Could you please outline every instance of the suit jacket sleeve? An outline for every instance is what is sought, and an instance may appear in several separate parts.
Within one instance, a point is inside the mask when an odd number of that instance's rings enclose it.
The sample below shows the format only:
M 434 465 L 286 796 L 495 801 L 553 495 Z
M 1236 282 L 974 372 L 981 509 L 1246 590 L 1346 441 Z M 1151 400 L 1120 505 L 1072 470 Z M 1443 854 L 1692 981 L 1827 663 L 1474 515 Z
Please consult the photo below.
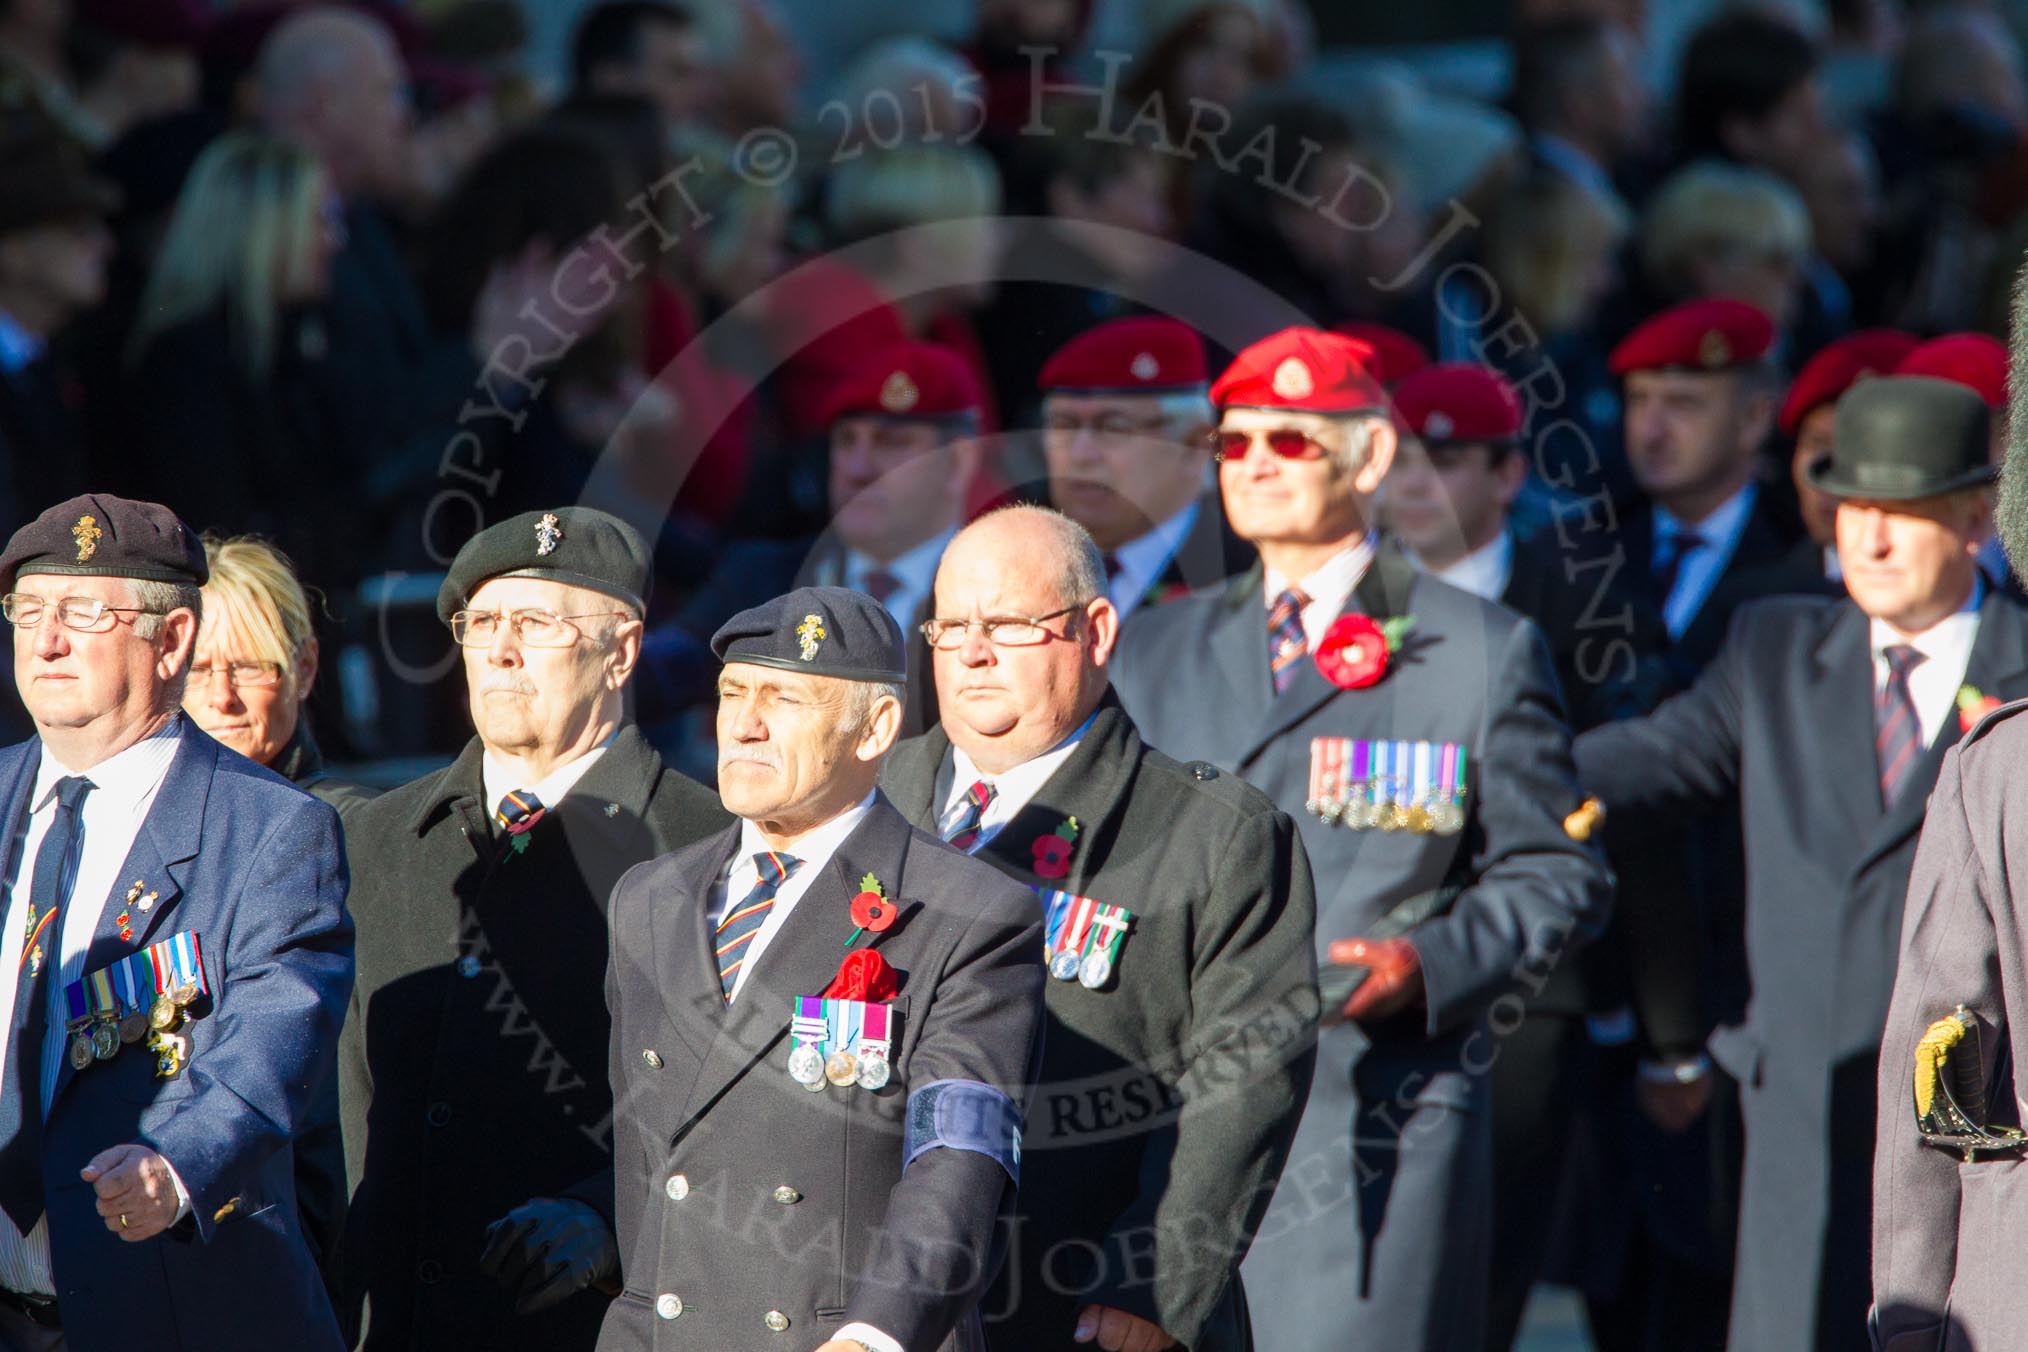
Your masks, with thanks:
M 1579 802 L 1567 729 L 1551 658 L 1541 632 L 1524 621 L 1511 629 L 1487 702 L 1476 806 L 1466 839 L 1472 843 L 1470 881 L 1449 910 L 1409 933 L 1422 965 L 1430 1037 L 1461 1023 L 1526 971 L 1551 965 L 1603 928 L 1610 904 L 1610 877 L 1597 850 L 1569 838 L 1561 818 Z
M 1911 874 L 1894 989 L 1878 1065 L 1878 1120 L 1874 1178 L 1872 1269 L 1878 1346 L 1893 1347 L 1896 1336 L 1927 1330 L 1928 1340 L 1901 1344 L 1933 1346 L 1942 1325 L 1956 1266 L 1960 1205 L 1958 1155 L 1922 1143 L 1913 1114 L 1912 1086 L 1915 1046 L 1930 1023 L 1951 1013 L 1960 1002 L 1978 1017 L 1989 1053 L 1998 1046 L 1995 1031 L 2007 1027 L 1991 909 L 1997 893 L 1969 824 L 1964 800 L 1959 748 L 1947 755 L 1931 798 Z M 2022 1166 L 1995 1162 L 1972 1167 L 1996 1169 Z M 2008 1237 L 1994 1235 L 1990 1242 L 2009 1243 Z
M 1609 815 L 1621 813 L 1647 820 L 1721 808 L 1729 802 L 1739 780 L 1744 670 L 1750 639 L 1736 622 L 1730 639 L 1689 689 L 1662 703 L 1651 715 L 1599 726 L 1576 739 L 1575 755 L 1581 784 L 1604 802 Z
M 1188 987 L 1193 1032 L 1175 1074 L 1184 1101 L 1168 1150 L 1151 1145 L 1144 1158 L 1139 1200 L 1119 1218 L 1105 1242 L 1113 1252 L 1100 1268 L 1121 1279 L 1092 1292 L 1090 1300 L 1150 1320 L 1186 1347 L 1195 1346 L 1248 1248 L 1278 1181 L 1307 1099 L 1315 1053 L 1314 1034 L 1318 1002 L 1314 938 L 1315 901 L 1308 860 L 1290 819 L 1276 811 L 1251 815 L 1229 844 L 1210 893 L 1212 905 L 1203 917 Z
M 938 1347 L 980 1296 L 999 1265 L 994 1243 L 1017 1186 L 999 1162 L 975 1151 L 934 1147 L 911 1162 L 888 1194 L 886 1211 L 848 1303 L 845 1323 L 867 1323 L 910 1348 Z M 1005 1094 L 1024 1115 L 1040 1069 L 1043 979 L 1040 909 L 1029 890 L 995 879 L 992 889 L 961 901 L 978 912 L 937 977 L 923 1030 L 907 1066 L 911 1091 L 942 1079 L 981 1082 Z
M 344 905 L 348 879 L 335 811 L 312 798 L 292 796 L 274 805 L 275 823 L 237 872 L 239 886 L 225 939 L 224 990 L 213 994 L 221 1026 L 216 1043 L 189 1067 L 195 1091 L 143 1139 L 172 1164 L 189 1193 L 199 1235 L 209 1241 L 217 1209 L 254 1184 L 265 1159 L 290 1143 L 307 1122 L 319 1087 L 333 1071 L 333 1057 L 353 979 L 353 929 Z

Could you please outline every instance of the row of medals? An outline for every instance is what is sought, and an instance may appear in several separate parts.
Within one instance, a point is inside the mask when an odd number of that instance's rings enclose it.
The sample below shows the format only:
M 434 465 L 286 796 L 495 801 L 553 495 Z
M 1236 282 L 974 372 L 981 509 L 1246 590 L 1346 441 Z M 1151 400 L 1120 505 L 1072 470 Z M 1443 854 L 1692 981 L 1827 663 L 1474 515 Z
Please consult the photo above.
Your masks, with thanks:
M 830 1086 L 848 1088 L 856 1084 L 861 1088 L 877 1091 L 889 1082 L 891 1072 L 887 1055 L 871 1048 L 857 1054 L 847 1049 L 837 1049 L 826 1056 L 813 1045 L 803 1042 L 790 1053 L 788 1069 L 791 1078 L 813 1093 Z
M 165 994 L 157 995 L 145 1011 L 131 1010 L 119 1016 L 108 1010 L 68 1024 L 71 1035 L 68 1054 L 72 1068 L 81 1071 L 96 1061 L 110 1060 L 123 1044 L 132 1045 L 146 1039 L 150 1050 L 158 1054 L 158 1074 L 169 1078 L 179 1073 L 188 1056 L 188 1040 L 176 1031 L 183 1021 L 183 1011 L 201 994 L 195 981 L 178 984 Z
M 1343 825 L 1354 830 L 1376 829 L 1387 832 L 1404 831 L 1416 834 L 1452 835 L 1461 831 L 1465 822 L 1464 806 L 1459 802 L 1442 800 L 1407 803 L 1392 801 L 1373 802 L 1363 797 L 1356 796 L 1348 799 L 1309 800 L 1305 809 L 1331 826 Z

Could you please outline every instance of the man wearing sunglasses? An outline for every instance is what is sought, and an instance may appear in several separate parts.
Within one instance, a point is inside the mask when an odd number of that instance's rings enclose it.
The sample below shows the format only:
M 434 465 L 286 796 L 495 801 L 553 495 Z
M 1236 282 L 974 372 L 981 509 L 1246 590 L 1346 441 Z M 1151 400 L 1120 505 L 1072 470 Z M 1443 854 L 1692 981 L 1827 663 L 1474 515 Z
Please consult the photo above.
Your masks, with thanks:
M 937 618 L 929 622 L 942 725 L 898 748 L 883 771 L 883 788 L 915 825 L 984 860 L 1043 896 L 1050 975 L 1040 1091 L 1024 1139 L 1025 1174 L 1007 1264 L 983 1307 L 989 1345 L 1005 1352 L 1069 1352 L 1081 1340 L 1112 1352 L 1237 1352 L 1252 1345 L 1237 1267 L 1282 1167 L 1310 1081 L 1315 983 L 1312 880 L 1292 822 L 1255 788 L 1202 762 L 1184 765 L 1147 746 L 1108 688 L 1118 624 L 1096 543 L 1078 524 L 1044 507 L 1014 507 L 985 516 L 955 537 L 936 575 Z
M 362 806 L 347 822 L 360 944 L 359 980 L 342 1047 L 341 1105 L 353 1198 L 339 1274 L 349 1318 L 367 1301 L 367 1348 L 590 1349 L 607 1299 L 516 1260 L 524 1248 L 606 1241 L 596 1209 L 560 1195 L 611 1165 L 612 1102 L 607 1073 L 606 899 L 625 868 L 710 833 L 727 820 L 710 792 L 670 770 L 624 715 L 624 691 L 637 663 L 649 575 L 647 542 L 625 522 L 590 508 L 565 507 L 508 518 L 472 537 L 454 558 L 437 603 L 461 654 L 476 735 L 453 764 Z M 514 1289 L 482 1269 L 491 1224 L 511 1215 L 491 1264 Z
M 92 1352 L 185 1339 L 219 1347 L 293 1345 L 333 1352 L 345 1346 L 292 1204 L 293 1139 L 327 1078 L 352 976 L 353 934 L 344 906 L 346 875 L 335 811 L 204 735 L 179 710 L 209 570 L 195 533 L 162 506 L 94 493 L 57 505 L 14 534 L 0 560 L 18 689 L 38 736 L 0 753 L 7 859 L 0 871 L 0 998 L 11 1014 L 0 1050 L 0 1347 Z
M 1259 548 L 1261 565 L 1218 593 L 1185 599 L 1139 616 L 1121 649 L 1115 680 L 1124 705 L 1153 745 L 1241 774 L 1297 821 L 1315 874 L 1325 1019 L 1310 1099 L 1280 1186 L 1243 1269 L 1258 1343 L 1281 1352 L 1341 1352 L 1347 1348 L 1484 1349 L 1490 1206 L 1488 1071 L 1520 1010 L 1510 988 L 1537 983 L 1604 918 L 1609 879 L 1586 834 L 1551 657 L 1538 629 L 1498 605 L 1417 573 L 1397 548 L 1373 533 L 1375 498 L 1394 460 L 1398 438 L 1363 342 L 1296 328 L 1246 348 L 1210 391 L 1219 412 L 1220 486 L 1232 528 Z
M 1206 490 L 1212 418 L 1201 338 L 1188 325 L 1161 316 L 1111 320 L 1073 339 L 1049 358 L 1042 371 L 1044 447 L 1050 503 L 1088 531 L 1102 552 L 1108 595 L 1123 622 L 1142 604 L 1158 604 L 1240 573 L 1251 561 L 1251 549 L 1228 530 L 1216 494 Z

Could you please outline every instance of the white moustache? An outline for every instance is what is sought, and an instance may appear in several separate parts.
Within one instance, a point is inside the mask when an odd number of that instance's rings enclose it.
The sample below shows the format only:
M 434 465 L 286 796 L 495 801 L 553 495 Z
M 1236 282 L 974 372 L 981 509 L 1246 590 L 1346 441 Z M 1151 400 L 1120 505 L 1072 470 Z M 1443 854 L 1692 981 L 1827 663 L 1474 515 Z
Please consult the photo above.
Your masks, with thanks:
M 534 697 L 539 691 L 531 684 L 523 680 L 511 679 L 486 683 L 479 692 L 483 695 L 494 693 L 510 693 Z

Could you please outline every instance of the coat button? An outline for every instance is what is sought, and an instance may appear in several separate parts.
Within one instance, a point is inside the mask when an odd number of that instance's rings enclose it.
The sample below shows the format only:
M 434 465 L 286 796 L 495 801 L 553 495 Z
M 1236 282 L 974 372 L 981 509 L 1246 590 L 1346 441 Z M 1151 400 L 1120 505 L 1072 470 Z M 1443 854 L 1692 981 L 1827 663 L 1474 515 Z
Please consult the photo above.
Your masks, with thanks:
M 772 1197 L 775 1202 L 785 1205 L 792 1205 L 802 1200 L 802 1193 L 787 1185 L 781 1185 L 774 1189 Z
M 651 1048 L 642 1050 L 642 1059 L 650 1069 L 660 1070 L 663 1066 L 663 1059 L 658 1052 Z
M 418 1267 L 418 1278 L 424 1285 L 436 1285 L 443 1279 L 443 1270 L 441 1264 L 434 1260 L 424 1260 Z
M 778 1333 L 788 1331 L 791 1322 L 785 1314 L 778 1310 L 771 1310 L 764 1316 L 763 1323 L 771 1331 Z
M 475 955 L 466 954 L 457 959 L 456 968 L 460 976 L 469 979 L 475 978 L 479 975 L 481 964 Z
M 685 1199 L 689 1195 L 690 1185 L 685 1175 L 678 1173 L 670 1176 L 665 1183 L 665 1193 L 671 1200 L 680 1201 Z
M 430 1125 L 434 1127 L 441 1127 L 447 1124 L 451 1116 L 451 1106 L 444 1102 L 438 1102 L 431 1105 L 428 1110 L 427 1119 Z
M 659 1317 L 665 1320 L 673 1320 L 679 1317 L 683 1311 L 683 1302 L 675 1293 L 663 1293 L 656 1299 L 655 1308 Z
M 1189 772 L 1194 779 L 1201 782 L 1213 780 L 1217 778 L 1219 771 L 1213 766 L 1202 761 L 1192 763 L 1189 767 Z

